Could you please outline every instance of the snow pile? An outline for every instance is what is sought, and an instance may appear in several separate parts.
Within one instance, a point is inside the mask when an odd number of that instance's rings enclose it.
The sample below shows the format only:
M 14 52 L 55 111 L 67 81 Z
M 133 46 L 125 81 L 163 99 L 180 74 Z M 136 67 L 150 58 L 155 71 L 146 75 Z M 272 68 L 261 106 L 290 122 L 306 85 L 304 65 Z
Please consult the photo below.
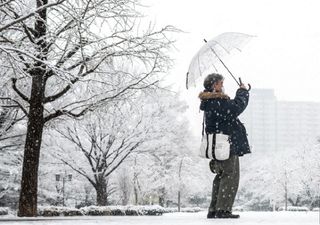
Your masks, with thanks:
M 133 206 L 127 205 L 129 206 L 92 206 L 84 207 L 79 209 L 66 207 L 55 207 L 57 206 L 39 207 L 38 210 L 38 215 L 46 217 L 57 216 L 80 216 L 84 215 L 91 216 L 139 216 L 144 215 L 155 216 L 162 215 L 166 210 L 162 207 L 157 205 L 149 206 Z
M 0 215 L 8 215 L 9 211 L 10 210 L 6 207 L 0 207 Z
M 307 207 L 290 206 L 288 206 L 287 209 L 287 211 L 309 211 L 309 208 Z M 280 211 L 285 211 L 285 207 L 281 207 L 277 210 Z
M 196 213 L 202 211 L 204 211 L 199 207 L 185 207 L 187 208 L 182 208 L 181 207 L 180 212 L 189 213 Z M 178 208 L 165 208 L 165 213 L 171 213 L 178 212 Z

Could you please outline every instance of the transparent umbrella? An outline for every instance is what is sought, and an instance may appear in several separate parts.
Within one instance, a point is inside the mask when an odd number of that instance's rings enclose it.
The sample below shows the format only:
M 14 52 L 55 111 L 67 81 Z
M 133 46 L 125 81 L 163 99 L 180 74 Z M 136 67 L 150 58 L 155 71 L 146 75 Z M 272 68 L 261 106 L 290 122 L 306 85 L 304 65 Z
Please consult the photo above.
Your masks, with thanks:
M 204 40 L 205 43 L 192 59 L 187 73 L 186 82 L 187 90 L 190 85 L 195 85 L 198 78 L 204 75 L 214 72 L 218 72 L 218 64 L 220 64 L 224 67 L 237 83 L 239 86 L 241 82 L 240 79 L 240 83 L 234 76 L 222 60 L 226 57 L 231 54 L 235 51 L 241 51 L 242 49 L 254 36 L 246 34 L 233 32 L 226 32 L 228 33 L 223 33 L 208 41 Z

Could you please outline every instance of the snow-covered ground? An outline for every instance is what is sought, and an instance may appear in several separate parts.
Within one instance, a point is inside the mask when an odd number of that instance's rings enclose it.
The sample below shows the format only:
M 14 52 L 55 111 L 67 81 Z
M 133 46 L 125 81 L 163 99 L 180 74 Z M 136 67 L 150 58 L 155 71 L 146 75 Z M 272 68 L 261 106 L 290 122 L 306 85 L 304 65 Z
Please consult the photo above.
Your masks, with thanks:
M 236 220 L 228 219 L 206 219 L 206 212 L 201 212 L 199 213 L 171 213 L 160 216 L 108 216 L 90 217 L 86 216 L 78 217 L 69 217 L 47 218 L 39 217 L 34 219 L 8 218 L 0 217 L 0 224 L 13 225 L 55 225 L 130 225 L 197 225 L 214 224 L 223 225 L 221 224 L 230 225 L 236 224 L 245 225 L 315 225 L 319 224 L 319 212 L 239 212 L 241 218 Z

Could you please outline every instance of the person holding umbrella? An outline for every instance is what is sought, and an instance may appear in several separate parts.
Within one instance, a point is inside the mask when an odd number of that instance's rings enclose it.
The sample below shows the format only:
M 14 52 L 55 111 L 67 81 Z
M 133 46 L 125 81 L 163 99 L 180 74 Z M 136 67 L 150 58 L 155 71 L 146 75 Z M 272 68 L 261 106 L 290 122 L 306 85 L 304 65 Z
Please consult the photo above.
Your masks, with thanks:
M 239 119 L 238 116 L 244 111 L 248 104 L 249 98 L 249 92 L 244 84 L 240 81 L 240 86 L 234 99 L 230 99 L 224 92 L 223 84 L 224 78 L 221 74 L 213 73 L 207 76 L 204 80 L 204 86 L 205 90 L 199 94 L 200 101 L 201 99 L 200 109 L 204 111 L 205 131 L 208 134 L 213 134 L 222 133 L 229 136 L 230 150 L 230 155 L 228 159 L 224 160 L 220 160 L 212 159 L 209 164 L 211 172 L 216 173 L 213 183 L 212 192 L 212 197 L 207 216 L 207 218 L 239 218 L 239 215 L 232 214 L 232 208 L 238 188 L 239 182 L 239 157 L 251 152 L 250 149 L 247 137 L 246 129 Z

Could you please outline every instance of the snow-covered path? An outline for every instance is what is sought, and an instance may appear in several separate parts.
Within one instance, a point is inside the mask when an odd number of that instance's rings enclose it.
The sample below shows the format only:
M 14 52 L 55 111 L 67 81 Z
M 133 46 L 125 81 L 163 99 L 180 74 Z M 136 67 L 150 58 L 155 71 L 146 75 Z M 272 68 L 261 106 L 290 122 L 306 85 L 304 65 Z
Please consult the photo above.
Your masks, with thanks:
M 0 218 L 0 224 L 13 225 L 80 225 L 156 225 L 206 225 L 210 224 L 227 225 L 269 225 L 319 225 L 319 212 L 245 212 L 240 212 L 241 218 L 236 220 L 228 219 L 206 219 L 206 212 L 201 212 L 199 213 L 176 213 L 166 214 L 162 216 L 132 216 L 118 217 L 114 216 L 94 217 L 72 217 L 48 218 L 37 218 L 33 220 L 24 220 L 16 219 L 19 221 L 14 221 L 11 219 L 4 221 L 4 218 Z

